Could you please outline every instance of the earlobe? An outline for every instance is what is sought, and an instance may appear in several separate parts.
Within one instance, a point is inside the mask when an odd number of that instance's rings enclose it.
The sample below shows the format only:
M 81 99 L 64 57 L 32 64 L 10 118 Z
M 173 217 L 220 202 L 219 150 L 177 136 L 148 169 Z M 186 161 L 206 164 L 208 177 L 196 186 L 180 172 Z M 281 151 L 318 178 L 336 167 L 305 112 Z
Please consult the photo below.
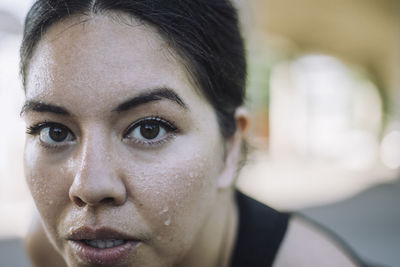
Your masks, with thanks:
M 242 107 L 238 107 L 235 113 L 235 118 L 237 126 L 237 131 L 241 132 L 243 140 L 246 137 L 249 129 L 250 123 L 250 117 L 249 113 L 246 108 Z
M 248 113 L 245 108 L 239 107 L 235 113 L 235 117 L 237 129 L 234 135 L 226 140 L 226 150 L 225 165 L 223 170 L 219 178 L 218 183 L 218 188 L 222 190 L 229 188 L 233 185 L 236 178 L 239 165 L 240 161 L 242 157 L 242 153 L 241 149 L 249 127 L 250 123 Z

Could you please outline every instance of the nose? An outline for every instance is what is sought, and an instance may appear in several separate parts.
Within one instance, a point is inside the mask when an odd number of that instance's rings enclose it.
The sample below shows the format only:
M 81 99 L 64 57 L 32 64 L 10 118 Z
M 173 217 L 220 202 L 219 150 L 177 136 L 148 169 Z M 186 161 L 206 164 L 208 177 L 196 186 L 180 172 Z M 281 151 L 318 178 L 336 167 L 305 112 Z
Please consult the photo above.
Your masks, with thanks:
M 78 155 L 76 156 L 73 164 L 75 169 L 73 182 L 69 190 L 69 197 L 74 204 L 79 207 L 105 205 L 111 205 L 118 206 L 125 203 L 127 196 L 126 188 L 122 178 L 117 175 L 117 168 L 111 159 L 112 156 L 110 150 L 106 145 L 105 139 L 100 136 L 95 136 L 93 135 L 83 140 Z

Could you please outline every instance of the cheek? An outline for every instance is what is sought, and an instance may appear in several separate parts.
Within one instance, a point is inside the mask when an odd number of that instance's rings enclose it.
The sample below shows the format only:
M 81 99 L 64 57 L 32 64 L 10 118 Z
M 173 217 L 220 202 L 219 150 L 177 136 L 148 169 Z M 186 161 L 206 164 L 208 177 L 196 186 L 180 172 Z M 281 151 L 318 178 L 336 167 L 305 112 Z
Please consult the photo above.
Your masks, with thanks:
M 189 149 L 182 150 L 176 149 L 169 155 L 159 156 L 157 161 L 153 161 L 153 164 L 136 164 L 141 168 L 130 172 L 135 178 L 128 178 L 129 188 L 133 197 L 137 202 L 136 204 L 142 216 L 152 228 L 152 232 L 157 236 L 158 241 L 166 241 L 171 246 L 171 241 L 175 241 L 182 246 L 186 246 L 185 243 L 191 243 L 195 235 L 204 221 L 216 196 L 217 188 L 217 181 L 220 168 L 221 157 L 209 147 L 202 147 L 196 150 L 193 146 Z
M 68 180 L 65 174 L 64 176 L 65 171 L 63 167 L 56 164 L 50 159 L 41 155 L 42 154 L 38 151 L 39 147 L 31 142 L 27 141 L 25 148 L 24 158 L 25 176 L 27 183 L 39 212 L 46 223 L 59 215 L 61 208 L 68 200 Z

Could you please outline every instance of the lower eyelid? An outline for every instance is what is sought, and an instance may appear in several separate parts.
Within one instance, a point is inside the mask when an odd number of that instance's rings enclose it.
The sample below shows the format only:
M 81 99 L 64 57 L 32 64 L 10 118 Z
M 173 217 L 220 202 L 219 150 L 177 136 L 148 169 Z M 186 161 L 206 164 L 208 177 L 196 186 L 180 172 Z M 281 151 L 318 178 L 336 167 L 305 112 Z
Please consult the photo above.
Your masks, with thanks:
M 61 144 L 56 144 L 46 143 L 40 140 L 39 141 L 39 145 L 45 149 L 47 150 L 56 152 L 57 151 L 63 151 L 69 147 L 75 142 L 73 141 L 69 141 L 65 143 Z
M 147 141 L 136 139 L 128 139 L 127 143 L 128 142 L 134 143 L 136 145 L 146 147 L 146 146 L 151 147 L 156 147 L 164 144 L 168 142 L 172 139 L 176 137 L 176 135 L 174 134 L 167 134 L 167 136 L 158 140 L 151 140 Z

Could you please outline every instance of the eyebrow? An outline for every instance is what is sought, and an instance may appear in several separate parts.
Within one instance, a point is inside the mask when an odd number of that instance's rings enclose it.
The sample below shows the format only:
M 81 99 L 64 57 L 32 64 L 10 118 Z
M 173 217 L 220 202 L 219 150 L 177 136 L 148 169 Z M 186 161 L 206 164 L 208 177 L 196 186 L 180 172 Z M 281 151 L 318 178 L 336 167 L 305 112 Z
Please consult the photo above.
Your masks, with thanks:
M 31 111 L 42 112 L 47 112 L 56 114 L 61 115 L 69 116 L 70 112 L 66 109 L 65 108 L 50 104 L 45 103 L 40 101 L 26 101 L 23 106 L 20 113 L 20 116 L 22 116 L 26 113 Z
M 113 111 L 120 112 L 127 111 L 140 105 L 155 101 L 160 101 L 158 100 L 166 99 L 174 102 L 185 109 L 188 109 L 187 105 L 186 105 L 174 90 L 167 88 L 156 88 L 145 92 L 138 95 L 122 103 L 116 107 Z
M 156 88 L 149 92 L 145 92 L 126 101 L 117 106 L 113 111 L 120 113 L 131 109 L 140 105 L 148 103 L 154 101 L 158 101 L 163 99 L 167 99 L 172 101 L 176 103 L 185 109 L 188 109 L 187 105 L 183 102 L 181 98 L 172 89 L 166 88 Z M 20 115 L 21 116 L 28 112 L 32 111 L 45 113 L 47 112 L 66 116 L 70 116 L 71 114 L 68 110 L 62 107 L 55 105 L 46 103 L 39 101 L 29 100 L 31 101 L 26 101 L 21 110 Z

